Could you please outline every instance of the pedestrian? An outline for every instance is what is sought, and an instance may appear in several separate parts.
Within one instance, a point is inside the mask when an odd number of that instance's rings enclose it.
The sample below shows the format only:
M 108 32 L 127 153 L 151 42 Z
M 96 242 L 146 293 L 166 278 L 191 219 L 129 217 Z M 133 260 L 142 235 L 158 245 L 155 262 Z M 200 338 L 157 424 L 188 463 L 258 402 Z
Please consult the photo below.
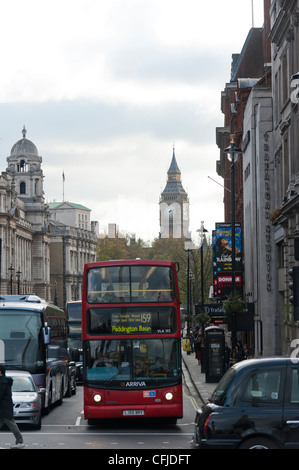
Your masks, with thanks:
M 230 367 L 230 363 L 231 349 L 229 347 L 227 342 L 225 342 L 224 357 L 225 367 L 225 371 L 227 371 Z
M 244 353 L 245 360 L 246 358 L 247 360 L 250 354 L 248 347 L 245 343 L 243 347 Z
M 4 365 L 0 365 L 0 429 L 5 424 L 14 435 L 16 440 L 16 445 L 10 448 L 15 449 L 24 448 L 23 438 L 21 433 L 13 417 L 13 410 L 12 391 L 11 389 L 13 381 L 12 377 L 7 377 L 5 373 L 6 370 Z
M 199 366 L 201 362 L 201 348 L 202 338 L 199 334 L 196 340 L 194 348 L 196 357 L 196 358 L 198 361 Z
M 191 353 L 194 353 L 194 348 L 195 340 L 196 336 L 195 338 L 195 332 L 192 332 L 191 330 L 190 335 L 190 341 L 191 349 Z
M 242 345 L 239 340 L 238 342 L 237 340 L 236 351 L 237 362 L 243 361 L 243 360 L 247 359 Z

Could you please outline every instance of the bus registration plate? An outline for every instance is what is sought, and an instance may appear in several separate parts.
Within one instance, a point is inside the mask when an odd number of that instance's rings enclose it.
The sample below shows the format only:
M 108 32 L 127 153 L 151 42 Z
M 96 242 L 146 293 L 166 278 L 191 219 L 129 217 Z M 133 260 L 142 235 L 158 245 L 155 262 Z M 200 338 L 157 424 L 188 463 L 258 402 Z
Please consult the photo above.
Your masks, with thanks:
M 144 410 L 124 410 L 123 412 L 123 416 L 137 416 L 144 415 Z

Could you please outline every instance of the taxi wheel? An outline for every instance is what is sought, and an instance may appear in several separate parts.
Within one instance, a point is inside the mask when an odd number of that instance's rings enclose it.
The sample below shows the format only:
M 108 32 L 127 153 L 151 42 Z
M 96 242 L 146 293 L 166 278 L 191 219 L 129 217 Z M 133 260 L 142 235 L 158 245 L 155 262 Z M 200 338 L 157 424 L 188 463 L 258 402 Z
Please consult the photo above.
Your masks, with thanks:
M 241 443 L 241 444 L 238 449 L 278 449 L 278 447 L 275 442 L 270 439 L 262 437 L 258 437 L 250 438 Z

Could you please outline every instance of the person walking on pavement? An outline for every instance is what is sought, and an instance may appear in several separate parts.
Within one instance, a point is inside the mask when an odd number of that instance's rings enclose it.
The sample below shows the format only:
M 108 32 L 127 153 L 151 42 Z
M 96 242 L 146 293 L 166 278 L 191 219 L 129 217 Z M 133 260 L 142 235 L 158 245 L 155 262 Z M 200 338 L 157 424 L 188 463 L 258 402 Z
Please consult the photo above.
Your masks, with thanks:
M 226 341 L 225 343 L 224 356 L 225 367 L 225 371 L 226 371 L 230 368 L 231 350 L 228 345 Z
M 199 366 L 201 362 L 201 347 L 202 339 L 200 335 L 199 334 L 196 340 L 194 348 L 196 357 L 196 358 L 198 361 Z
M 10 448 L 16 449 L 24 447 L 23 438 L 18 427 L 13 417 L 13 408 L 12 393 L 11 389 L 13 381 L 14 380 L 10 377 L 5 376 L 6 367 L 0 364 L 0 429 L 5 424 L 14 435 L 16 440 L 16 445 Z
M 243 361 L 243 360 L 247 359 L 245 352 L 240 341 L 237 341 L 236 350 L 236 356 L 237 362 Z

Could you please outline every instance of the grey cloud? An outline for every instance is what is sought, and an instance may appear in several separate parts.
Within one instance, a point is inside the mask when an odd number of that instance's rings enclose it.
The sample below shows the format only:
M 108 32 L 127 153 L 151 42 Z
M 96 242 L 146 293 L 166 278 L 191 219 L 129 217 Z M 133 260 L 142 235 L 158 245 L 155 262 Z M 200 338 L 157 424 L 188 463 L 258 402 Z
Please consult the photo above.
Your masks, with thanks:
M 148 43 L 143 43 L 139 44 L 136 40 L 134 44 L 115 50 L 107 57 L 106 62 L 111 72 L 115 77 L 138 80 L 149 81 L 159 81 L 163 80 L 171 82 L 180 82 L 192 84 L 201 82 L 217 82 L 219 75 L 224 76 L 229 58 L 219 50 L 211 52 L 210 50 L 204 51 L 181 47 L 163 47 Z
M 0 137 L 2 138 L 0 148 L 3 155 L 3 145 L 7 144 L 6 153 L 10 151 L 11 147 L 21 136 L 21 129 L 25 123 L 28 131 L 28 138 L 34 141 L 34 135 L 39 136 L 38 140 L 55 141 L 62 143 L 69 143 L 84 142 L 90 144 L 94 142 L 103 141 L 136 134 L 146 134 L 159 139 L 180 139 L 195 142 L 206 143 L 214 134 L 214 130 L 205 116 L 207 111 L 195 99 L 193 103 L 173 103 L 165 105 L 145 107 L 122 105 L 115 106 L 93 101 L 66 101 L 62 102 L 28 103 L 11 104 L 3 103 L 0 110 L 0 119 L 3 124 Z M 41 153 L 38 142 L 36 144 Z

